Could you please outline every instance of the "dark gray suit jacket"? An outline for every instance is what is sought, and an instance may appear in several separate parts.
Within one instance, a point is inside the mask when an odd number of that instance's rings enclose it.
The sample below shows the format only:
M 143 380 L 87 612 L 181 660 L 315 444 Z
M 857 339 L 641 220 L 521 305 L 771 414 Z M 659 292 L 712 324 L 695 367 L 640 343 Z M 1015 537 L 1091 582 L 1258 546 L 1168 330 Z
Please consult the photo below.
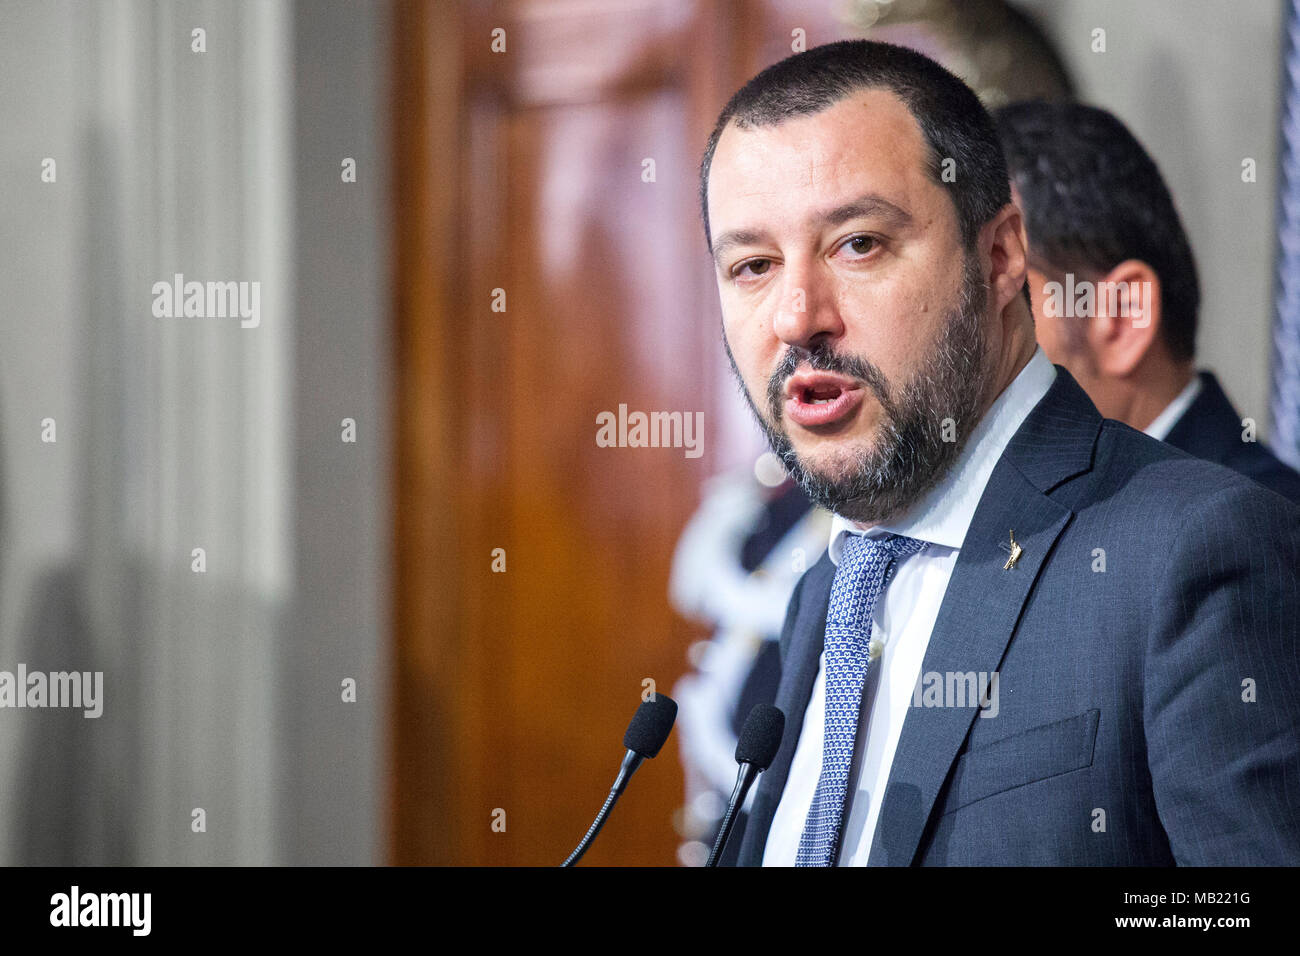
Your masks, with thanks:
M 1010 441 L 987 484 L 958 557 L 924 658 L 923 673 L 999 673 L 999 713 L 981 718 L 976 705 L 908 708 L 869 855 L 871 865 L 1218 865 L 1300 863 L 1300 507 L 1222 466 L 1197 459 L 1113 420 L 1104 420 L 1068 372 L 1058 366 L 1057 380 Z M 833 565 L 825 556 L 806 572 L 793 594 L 781 640 L 782 676 L 776 703 L 788 718 L 779 755 L 760 780 L 738 863 L 759 866 L 774 812 L 783 791 L 819 664 Z M 1011 529 L 1024 552 L 1012 569 L 1004 570 Z
M 1242 441 L 1242 419 L 1227 397 L 1214 375 L 1206 370 L 1199 373 L 1202 389 L 1164 438 L 1166 442 L 1196 457 L 1219 463 L 1249 477 L 1294 502 L 1300 503 L 1300 475 L 1279 459 L 1263 443 Z

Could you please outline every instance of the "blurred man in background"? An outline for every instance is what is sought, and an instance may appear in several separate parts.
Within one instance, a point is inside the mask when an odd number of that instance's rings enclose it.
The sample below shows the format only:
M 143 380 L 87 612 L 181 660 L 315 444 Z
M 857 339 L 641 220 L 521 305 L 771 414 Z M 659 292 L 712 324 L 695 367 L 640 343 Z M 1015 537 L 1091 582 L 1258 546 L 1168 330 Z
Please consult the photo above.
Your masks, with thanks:
M 1200 293 L 1195 261 L 1172 197 L 1154 161 L 1123 124 L 1106 110 L 1078 104 L 1035 101 L 1010 105 L 994 113 L 1017 200 L 1024 212 L 1030 246 L 1029 278 L 1038 341 L 1052 361 L 1067 368 L 1106 417 L 1120 420 L 1188 453 L 1230 467 L 1294 501 L 1300 501 L 1300 477 L 1254 438 L 1254 428 L 1236 412 L 1213 373 L 1195 369 L 1195 344 Z

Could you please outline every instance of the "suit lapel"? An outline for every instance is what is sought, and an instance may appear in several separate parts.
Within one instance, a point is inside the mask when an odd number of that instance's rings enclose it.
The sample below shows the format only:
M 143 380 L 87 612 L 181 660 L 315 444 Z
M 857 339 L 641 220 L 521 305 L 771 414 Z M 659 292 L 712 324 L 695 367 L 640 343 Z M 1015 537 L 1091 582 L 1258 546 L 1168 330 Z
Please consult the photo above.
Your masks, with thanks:
M 960 673 L 989 674 L 996 671 L 1041 566 L 1072 513 L 1041 494 L 1004 462 L 992 473 L 987 494 L 976 513 L 956 563 L 924 659 L 922 675 Z M 870 853 L 869 865 L 910 865 L 936 799 L 978 710 L 973 706 L 909 707 L 892 765 Z M 1023 553 L 1012 569 L 1003 570 L 1010 554 L 1000 548 L 1013 528 Z
M 1089 469 L 1102 417 L 1067 371 L 1057 365 L 1057 379 L 1012 438 L 992 474 L 973 518 L 939 612 L 923 666 L 923 671 L 991 672 L 996 670 L 1047 555 L 1073 513 L 1047 495 L 1062 482 Z M 910 708 L 896 751 L 870 855 L 870 865 L 907 865 L 912 862 L 938 795 L 975 716 L 976 708 Z M 787 717 L 782 745 L 770 769 L 762 775 L 746 828 L 738 865 L 760 866 L 770 826 L 784 790 L 817 674 L 824 641 L 825 620 L 835 568 L 826 553 L 807 573 L 789 645 L 784 656 L 776 704 Z M 1024 552 L 1011 570 L 1002 570 L 1010 554 L 999 546 L 1008 542 L 1012 528 Z
M 784 789 L 818 671 L 824 640 L 825 622 L 835 567 L 828 554 L 824 554 L 807 572 L 800 599 L 800 606 L 791 630 L 791 640 L 782 657 L 782 676 L 775 705 L 785 714 L 785 726 L 780 750 L 769 769 L 762 774 L 746 828 L 738 866 L 761 866 L 768 831 Z
M 929 642 L 921 672 L 942 674 L 946 685 L 948 673 L 995 673 L 1040 571 L 1073 512 L 1047 495 L 1055 486 L 1089 468 L 1102 417 L 1067 372 L 1059 367 L 1056 381 L 1010 441 L 989 480 L 962 545 Z M 979 708 L 973 703 L 964 707 L 909 707 L 895 753 L 871 848 L 869 865 L 911 865 L 938 796 Z M 1011 569 L 1006 568 L 1011 530 L 1024 551 Z

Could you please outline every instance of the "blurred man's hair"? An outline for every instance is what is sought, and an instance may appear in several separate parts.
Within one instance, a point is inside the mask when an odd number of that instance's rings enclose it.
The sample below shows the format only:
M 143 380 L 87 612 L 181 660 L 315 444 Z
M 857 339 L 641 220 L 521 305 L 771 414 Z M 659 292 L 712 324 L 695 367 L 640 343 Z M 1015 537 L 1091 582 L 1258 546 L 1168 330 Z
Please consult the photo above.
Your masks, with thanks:
M 1200 294 L 1195 260 L 1169 191 L 1153 159 L 1116 117 L 1103 109 L 1077 104 L 1034 101 L 1003 106 L 994 113 L 1010 173 L 1020 195 L 1028 234 L 1031 264 L 1046 274 L 1096 279 L 1127 259 L 1145 261 L 1159 277 L 1162 306 L 1161 337 L 1175 361 L 1190 361 L 1194 356 Z
M 742 129 L 777 125 L 789 118 L 817 114 L 858 91 L 879 89 L 891 91 L 901 99 L 919 125 L 928 148 L 927 170 L 934 182 L 947 190 L 954 204 L 962 239 L 970 250 L 981 227 L 1011 200 L 1007 172 L 992 119 L 971 88 L 927 56 L 903 47 L 865 40 L 846 40 L 819 46 L 791 56 L 759 72 L 732 97 L 721 113 L 706 146 L 700 170 L 700 198 L 706 238 L 711 244 L 707 199 L 709 169 L 720 137 L 730 122 Z M 943 181 L 944 160 L 953 160 L 951 182 Z

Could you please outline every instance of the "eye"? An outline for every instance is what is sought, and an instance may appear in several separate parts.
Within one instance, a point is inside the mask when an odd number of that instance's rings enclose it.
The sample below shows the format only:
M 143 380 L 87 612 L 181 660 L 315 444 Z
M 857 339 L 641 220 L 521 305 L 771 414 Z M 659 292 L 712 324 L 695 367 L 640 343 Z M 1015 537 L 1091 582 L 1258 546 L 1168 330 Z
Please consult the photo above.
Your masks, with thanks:
M 840 250 L 846 250 L 851 254 L 849 258 L 864 257 L 870 254 L 880 244 L 875 237 L 868 235 L 856 235 L 849 238 L 840 246 Z
M 746 274 L 744 270 L 749 270 L 748 275 L 753 276 L 760 276 L 766 273 L 770 268 L 771 264 L 771 260 L 761 258 L 748 260 L 740 264 L 733 269 L 732 276 L 737 278 L 742 277 Z

